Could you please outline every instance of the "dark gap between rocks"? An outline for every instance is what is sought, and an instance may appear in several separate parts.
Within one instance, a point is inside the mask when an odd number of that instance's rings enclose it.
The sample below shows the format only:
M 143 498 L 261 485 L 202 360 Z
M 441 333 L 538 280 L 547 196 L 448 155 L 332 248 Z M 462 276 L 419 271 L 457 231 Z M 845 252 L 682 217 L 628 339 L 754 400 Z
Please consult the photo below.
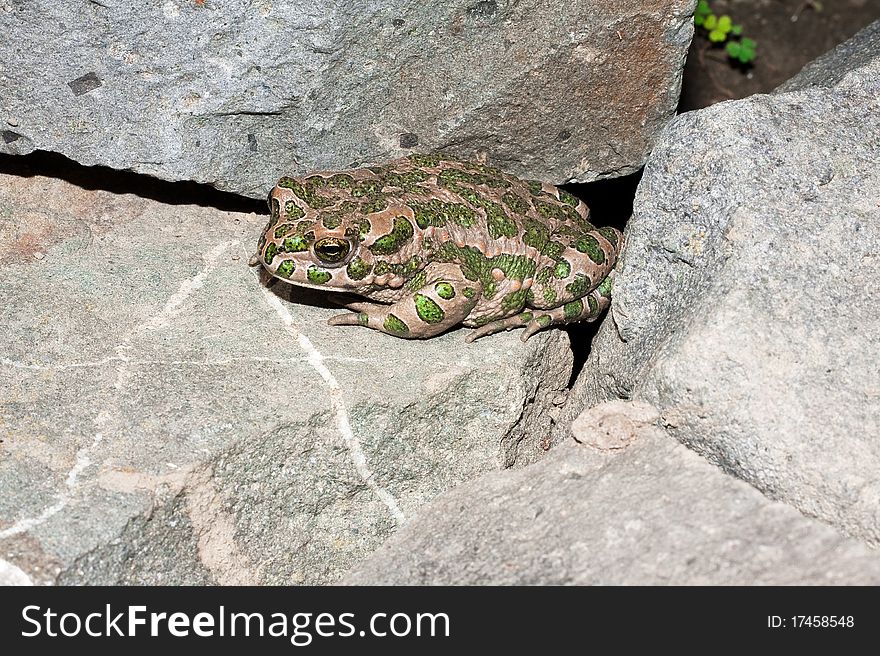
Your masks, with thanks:
M 88 190 L 102 190 L 117 194 L 129 193 L 170 205 L 195 205 L 215 208 L 222 211 L 249 212 L 268 214 L 265 201 L 218 190 L 207 184 L 185 181 L 166 181 L 144 174 L 101 166 L 85 166 L 60 154 L 44 151 L 35 151 L 26 155 L 0 155 L 0 173 L 25 177 L 41 176 L 60 179 Z
M 561 187 L 582 200 L 589 206 L 591 213 L 591 221 L 598 226 L 611 226 L 623 231 L 627 222 L 632 215 L 634 199 L 637 187 L 642 175 L 642 169 L 637 172 L 626 176 L 598 181 L 590 183 L 561 185 Z M 605 316 L 591 323 L 576 323 L 566 327 L 569 336 L 574 357 L 574 363 L 571 377 L 567 385 L 570 390 L 587 360 L 593 340 L 601 322 L 605 320 Z

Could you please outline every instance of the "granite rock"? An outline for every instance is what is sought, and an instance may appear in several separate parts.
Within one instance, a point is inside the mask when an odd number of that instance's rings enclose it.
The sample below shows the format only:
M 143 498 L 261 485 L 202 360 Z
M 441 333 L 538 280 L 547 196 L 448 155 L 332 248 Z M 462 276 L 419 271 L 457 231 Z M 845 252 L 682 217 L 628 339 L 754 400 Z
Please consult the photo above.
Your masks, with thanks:
M 880 59 L 876 25 L 857 35 L 780 92 L 721 104 L 679 116 L 666 128 L 649 160 L 637 193 L 634 216 L 627 227 L 627 245 L 616 281 L 611 316 L 600 328 L 591 354 L 561 414 L 555 442 L 565 438 L 571 421 L 586 407 L 614 397 L 646 401 L 661 411 L 666 432 L 767 494 L 874 544 L 880 542 L 880 362 L 880 259 Z
M 591 408 L 579 420 L 579 446 L 571 439 L 526 469 L 490 473 L 445 493 L 420 510 L 416 517 L 342 581 L 349 584 L 642 585 L 734 585 L 877 584 L 880 580 L 880 554 L 855 539 L 846 538 L 819 521 L 806 518 L 788 505 L 770 500 L 749 485 L 721 471 L 653 425 L 660 413 L 648 404 L 617 402 Z M 606 438 L 610 418 L 615 417 L 617 442 L 630 441 L 629 447 L 610 450 L 587 445 Z
M 205 182 L 227 191 L 263 198 L 279 176 L 388 160 L 413 151 L 441 150 L 465 158 L 483 158 L 514 174 L 558 183 L 623 175 L 641 168 L 658 132 L 675 112 L 685 56 L 692 36 L 693 0 L 594 1 L 548 5 L 536 0 L 446 0 L 428 3 L 412 0 L 366 3 L 361 0 L 283 0 L 196 2 L 190 0 L 0 1 L 0 153 L 23 154 L 36 149 L 61 153 L 83 164 L 128 169 L 165 179 Z

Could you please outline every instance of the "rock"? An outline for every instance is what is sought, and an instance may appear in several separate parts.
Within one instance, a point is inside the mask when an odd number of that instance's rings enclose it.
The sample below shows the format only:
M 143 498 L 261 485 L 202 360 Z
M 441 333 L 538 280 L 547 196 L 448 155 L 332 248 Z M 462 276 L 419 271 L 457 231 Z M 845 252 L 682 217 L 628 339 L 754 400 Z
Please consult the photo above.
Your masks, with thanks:
M 540 445 L 549 433 L 553 404 L 571 377 L 572 357 L 564 331 L 550 330 L 523 345 L 513 332 L 466 345 L 462 329 L 429 341 L 406 341 L 360 328 L 329 327 L 323 322 L 339 309 L 280 285 L 266 290 L 246 263 L 266 217 L 183 204 L 172 186 L 173 205 L 128 194 L 86 190 L 57 179 L 0 175 L 0 294 L 3 298 L 0 343 L 0 387 L 4 392 L 0 444 L 0 579 L 65 584 L 309 584 L 333 581 L 382 543 L 404 519 L 436 494 L 487 471 L 527 464 L 544 454 Z
M 627 246 L 615 285 L 611 319 L 601 326 L 591 354 L 561 414 L 555 441 L 565 438 L 566 428 L 582 409 L 606 399 L 622 397 L 649 402 L 660 410 L 668 433 L 769 495 L 875 544 L 880 542 L 880 398 L 880 313 L 880 259 L 880 106 L 880 51 L 873 26 L 831 54 L 822 64 L 808 67 L 792 91 L 728 102 L 679 116 L 663 134 L 648 163 L 637 193 L 634 216 L 627 228 Z M 814 72 L 840 69 L 836 56 L 867 49 L 875 54 L 854 59 L 861 67 L 822 83 Z
M 29 586 L 33 584 L 30 578 L 19 568 L 4 560 L 0 559 L 0 586 Z
M 167 180 L 192 180 L 262 199 L 280 175 L 389 160 L 413 151 L 441 150 L 467 158 L 484 157 L 515 174 L 559 183 L 621 175 L 640 169 L 660 129 L 675 112 L 684 60 L 692 34 L 693 0 L 571 3 L 510 2 L 506 0 L 396 0 L 365 8 L 362 2 L 279 0 L 271 3 L 71 1 L 36 0 L 22 4 L 0 0 L 0 107 L 9 126 L 0 131 L 0 153 L 23 154 L 36 149 L 59 152 L 83 164 L 98 164 L 145 173 Z
M 614 400 L 584 410 L 571 424 L 571 434 L 575 441 L 601 451 L 614 451 L 626 448 L 635 441 L 642 426 L 655 423 L 659 419 L 659 415 L 654 407 L 646 404 L 630 403 L 619 400 Z
M 657 411 L 643 405 L 628 410 L 621 405 L 601 411 L 606 417 L 616 414 L 636 428 L 636 441 L 626 449 L 610 452 L 566 442 L 537 463 L 521 470 L 490 473 L 443 494 L 426 506 L 379 550 L 342 581 L 351 584 L 432 585 L 445 584 L 545 585 L 550 584 L 606 585 L 741 585 L 868 584 L 880 582 L 880 559 L 871 549 L 779 502 L 772 502 L 748 485 L 728 475 L 643 420 Z

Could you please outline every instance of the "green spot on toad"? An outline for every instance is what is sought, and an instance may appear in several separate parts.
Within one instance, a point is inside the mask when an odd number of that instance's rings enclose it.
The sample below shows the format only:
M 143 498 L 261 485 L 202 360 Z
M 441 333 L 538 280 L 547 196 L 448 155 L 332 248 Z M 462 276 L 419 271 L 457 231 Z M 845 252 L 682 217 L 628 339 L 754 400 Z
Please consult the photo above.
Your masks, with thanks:
M 293 260 L 286 260 L 279 265 L 276 271 L 277 274 L 288 279 L 295 269 L 295 264 Z
M 391 233 L 381 236 L 369 247 L 370 251 L 377 255 L 389 255 L 398 251 L 413 235 L 413 225 L 404 217 L 399 216 L 395 218 Z
M 353 280 L 361 280 L 367 276 L 370 272 L 371 266 L 358 257 L 355 257 L 347 266 L 346 271 L 348 276 Z
M 309 282 L 316 284 L 324 284 L 332 278 L 332 274 L 313 265 L 307 270 L 307 278 Z
M 266 248 L 264 256 L 264 261 L 266 265 L 271 265 L 274 258 L 278 251 L 278 249 L 275 243 L 270 243 Z
M 438 323 L 442 321 L 445 315 L 443 311 L 435 301 L 425 295 L 416 293 L 414 297 L 415 306 L 418 315 L 421 320 L 427 323 Z
M 386 331 L 393 334 L 401 335 L 405 335 L 409 333 L 409 328 L 406 323 L 393 314 L 389 313 L 385 320 L 383 325 Z
M 447 300 L 449 300 L 455 297 L 455 291 L 454 286 L 446 282 L 438 282 L 435 286 L 435 291 L 440 298 Z
M 583 311 L 583 303 L 581 299 L 577 299 L 564 305 L 564 315 L 567 320 L 574 320 L 578 318 Z
M 605 262 L 605 257 L 604 253 L 595 237 L 591 235 L 585 234 L 580 237 L 574 244 L 575 247 L 579 252 L 586 253 L 591 260 L 597 264 L 601 264 Z

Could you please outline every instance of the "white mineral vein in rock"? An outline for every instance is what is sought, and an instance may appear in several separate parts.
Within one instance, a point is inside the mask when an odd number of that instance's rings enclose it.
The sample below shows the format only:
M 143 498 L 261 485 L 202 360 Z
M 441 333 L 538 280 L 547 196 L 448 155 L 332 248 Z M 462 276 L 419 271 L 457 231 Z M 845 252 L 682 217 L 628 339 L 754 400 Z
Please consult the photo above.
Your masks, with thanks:
M 34 585 L 33 581 L 25 572 L 15 565 L 1 558 L 0 559 L 0 586 L 30 586 Z
M 20 519 L 6 529 L 0 530 L 0 539 L 7 538 L 30 530 L 42 524 L 66 507 L 74 494 L 78 477 L 91 463 L 89 455 L 98 445 L 102 441 L 103 437 L 101 433 L 96 433 L 91 443 L 77 451 L 74 465 L 66 474 L 65 488 L 56 495 L 56 502 L 42 511 L 38 516 Z
M 119 361 L 117 376 L 114 387 L 120 390 L 124 387 L 132 361 L 124 352 L 130 348 L 131 341 L 141 329 L 154 330 L 167 326 L 177 313 L 185 301 L 193 292 L 201 287 L 209 273 L 216 267 L 218 260 L 224 251 L 238 242 L 230 241 L 219 244 L 206 255 L 204 267 L 193 277 L 184 281 L 178 290 L 168 300 L 161 311 L 149 319 L 142 325 L 131 330 L 116 347 L 117 356 L 108 358 L 100 362 Z M 66 473 L 65 488 L 56 494 L 56 501 L 36 516 L 23 518 L 0 532 L 0 539 L 10 537 L 27 531 L 41 525 L 65 508 L 71 500 L 76 489 L 78 476 L 91 464 L 90 454 L 99 445 L 103 438 L 103 433 L 99 430 L 95 434 L 91 443 L 76 452 L 74 466 Z M 118 407 L 101 411 L 93 422 L 99 429 L 104 428 L 115 419 L 120 419 Z M 4 364 L 11 362 L 4 359 Z
M 352 430 L 343 397 L 343 392 L 338 382 L 324 362 L 325 358 L 315 347 L 311 341 L 294 326 L 294 320 L 288 309 L 277 296 L 261 284 L 260 286 L 267 301 L 277 313 L 289 334 L 295 338 L 298 344 L 306 354 L 308 363 L 312 366 L 324 381 L 329 390 L 329 397 L 336 416 L 337 427 L 346 444 L 356 469 L 361 478 L 386 506 L 397 523 L 402 524 L 405 518 L 394 496 L 376 482 L 370 470 L 359 440 Z

